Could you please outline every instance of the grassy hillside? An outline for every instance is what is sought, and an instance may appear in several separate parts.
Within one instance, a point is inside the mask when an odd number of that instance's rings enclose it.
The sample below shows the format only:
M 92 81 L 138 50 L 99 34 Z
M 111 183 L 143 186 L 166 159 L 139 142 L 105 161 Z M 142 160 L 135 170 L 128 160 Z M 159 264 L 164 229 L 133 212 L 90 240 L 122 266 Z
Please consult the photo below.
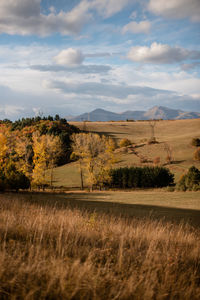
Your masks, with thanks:
M 106 135 L 108 135 L 115 139 L 118 144 L 121 139 L 126 138 L 130 139 L 135 145 L 135 149 L 138 155 L 137 156 L 129 150 L 127 154 L 122 151 L 119 155 L 119 162 L 116 166 L 131 166 L 136 165 L 138 166 L 145 165 L 140 163 L 140 156 L 145 156 L 149 161 L 153 161 L 155 157 L 160 157 L 161 164 L 165 164 L 167 154 L 165 150 L 165 142 L 172 148 L 172 155 L 174 160 L 173 164 L 167 166 L 175 175 L 176 182 L 184 172 L 185 173 L 190 166 L 193 165 L 200 169 L 200 163 L 193 160 L 193 155 L 195 148 L 191 146 L 191 141 L 193 137 L 200 137 L 200 119 L 192 119 L 190 120 L 177 120 L 157 121 L 155 128 L 155 134 L 158 144 L 148 145 L 148 141 L 151 135 L 151 130 L 148 121 L 140 122 L 142 121 L 134 122 L 88 122 L 84 124 L 81 122 L 76 122 L 70 123 L 82 129 L 86 127 L 86 130 L 92 132 L 97 132 Z M 55 186 L 74 187 L 80 186 L 80 182 L 78 168 L 78 164 L 73 163 L 55 169 Z

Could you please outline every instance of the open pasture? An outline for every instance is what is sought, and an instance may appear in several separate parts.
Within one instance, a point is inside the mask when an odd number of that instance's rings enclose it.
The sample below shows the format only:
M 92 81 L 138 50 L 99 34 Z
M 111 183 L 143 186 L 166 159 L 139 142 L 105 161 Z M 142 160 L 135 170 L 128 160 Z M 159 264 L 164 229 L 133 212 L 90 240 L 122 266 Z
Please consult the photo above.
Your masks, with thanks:
M 148 141 L 151 135 L 151 130 L 148 121 L 124 122 L 86 122 L 86 130 L 90 132 L 95 132 L 109 136 L 113 138 L 118 144 L 121 139 L 126 138 L 130 139 L 134 144 L 133 145 L 137 154 L 136 156 L 132 151 L 119 152 L 119 161 L 116 165 L 116 167 L 132 166 L 142 166 L 145 164 L 140 161 L 141 156 L 146 157 L 149 162 L 146 164 L 153 165 L 154 158 L 159 157 L 160 159 L 160 164 L 164 165 L 170 169 L 175 175 L 175 181 L 177 182 L 182 174 L 186 173 L 190 166 L 194 165 L 198 168 L 200 168 L 200 162 L 194 161 L 193 156 L 196 147 L 191 146 L 191 139 L 200 136 L 200 119 L 191 119 L 189 120 L 177 120 L 157 121 L 155 127 L 155 136 L 158 143 L 154 144 L 148 145 Z M 77 163 L 71 163 L 66 165 L 56 168 L 54 172 L 54 186 L 58 187 L 62 186 L 66 188 L 75 187 L 80 188 L 79 168 Z M 167 154 L 165 150 L 165 146 L 166 142 L 172 150 L 173 164 L 166 164 L 166 158 Z M 75 125 L 81 129 L 85 128 L 85 124 L 82 122 L 74 122 L 70 124 Z

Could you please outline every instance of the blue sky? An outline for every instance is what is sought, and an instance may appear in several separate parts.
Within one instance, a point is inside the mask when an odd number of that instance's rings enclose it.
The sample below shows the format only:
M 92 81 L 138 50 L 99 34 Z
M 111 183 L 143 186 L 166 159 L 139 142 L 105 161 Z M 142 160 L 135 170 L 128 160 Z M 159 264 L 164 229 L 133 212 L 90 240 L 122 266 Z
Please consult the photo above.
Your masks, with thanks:
M 13 120 L 25 116 L 33 116 L 39 113 L 66 116 L 79 114 L 97 108 L 101 108 L 118 112 L 129 110 L 146 110 L 156 105 L 182 109 L 188 111 L 200 111 L 200 0 L 194 0 L 59 0 L 0 0 L 0 119 L 8 118 Z

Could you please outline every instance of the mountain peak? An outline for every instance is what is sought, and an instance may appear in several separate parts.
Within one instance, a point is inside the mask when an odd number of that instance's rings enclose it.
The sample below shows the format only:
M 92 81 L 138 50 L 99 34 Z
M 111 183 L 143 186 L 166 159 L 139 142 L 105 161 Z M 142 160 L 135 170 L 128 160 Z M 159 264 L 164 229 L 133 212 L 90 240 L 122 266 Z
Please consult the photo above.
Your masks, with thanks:
M 113 121 L 128 120 L 126 119 L 133 120 L 140 120 L 161 119 L 167 120 L 170 119 L 183 119 L 200 118 L 200 113 L 192 112 L 185 112 L 181 110 L 172 109 L 167 107 L 161 106 L 155 106 L 150 109 L 146 111 L 126 111 L 122 113 L 116 113 L 99 108 L 96 109 L 88 113 L 85 113 L 79 116 L 73 118 L 71 121 L 81 121 L 85 120 L 96 121 Z

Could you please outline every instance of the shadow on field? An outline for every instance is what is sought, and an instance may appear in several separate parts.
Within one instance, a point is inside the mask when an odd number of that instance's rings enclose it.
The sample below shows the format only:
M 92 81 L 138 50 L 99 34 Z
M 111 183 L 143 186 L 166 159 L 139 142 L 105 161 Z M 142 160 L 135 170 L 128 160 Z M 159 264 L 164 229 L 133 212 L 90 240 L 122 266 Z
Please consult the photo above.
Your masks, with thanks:
M 176 208 L 161 206 L 152 205 L 136 204 L 129 204 L 116 202 L 106 201 L 108 194 L 101 192 L 103 193 L 72 193 L 74 192 L 66 194 L 48 194 L 40 193 L 26 194 L 22 194 L 26 197 L 19 197 L 25 201 L 34 204 L 38 204 L 41 206 L 56 207 L 56 209 L 66 209 L 64 208 L 78 209 L 83 211 L 100 213 L 107 214 L 114 216 L 118 216 L 132 218 L 132 217 L 141 218 L 151 217 L 151 219 L 160 220 L 164 222 L 169 222 L 177 223 L 186 222 L 196 227 L 200 227 L 200 210 L 186 209 Z
M 124 135 L 124 133 L 123 132 L 119 133 L 121 132 L 117 132 L 111 131 L 113 132 L 109 131 L 111 132 L 105 131 L 98 131 L 100 132 L 92 131 L 86 131 L 90 133 L 99 134 L 100 136 L 104 136 L 102 135 L 107 136 L 114 138 L 116 138 L 115 134 L 116 136 L 116 134 L 119 135 Z

